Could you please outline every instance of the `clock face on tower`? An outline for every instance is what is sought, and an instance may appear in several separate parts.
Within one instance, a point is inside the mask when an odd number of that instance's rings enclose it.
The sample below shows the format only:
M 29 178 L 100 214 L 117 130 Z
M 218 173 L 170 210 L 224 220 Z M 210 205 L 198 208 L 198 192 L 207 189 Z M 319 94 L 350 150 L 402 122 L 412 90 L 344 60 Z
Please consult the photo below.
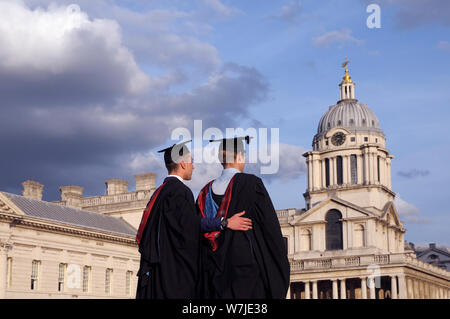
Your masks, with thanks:
M 332 137 L 331 141 L 334 146 L 338 146 L 342 145 L 345 141 L 346 137 L 344 133 L 340 132 L 336 132 Z

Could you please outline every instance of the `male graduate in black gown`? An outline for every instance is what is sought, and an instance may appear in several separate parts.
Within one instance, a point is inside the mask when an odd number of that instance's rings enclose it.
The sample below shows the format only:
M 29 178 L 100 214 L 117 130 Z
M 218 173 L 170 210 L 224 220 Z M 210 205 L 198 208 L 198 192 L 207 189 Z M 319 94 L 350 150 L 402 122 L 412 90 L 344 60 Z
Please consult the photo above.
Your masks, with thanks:
M 197 200 L 198 211 L 202 218 L 222 217 L 229 218 L 236 212 L 245 211 L 244 216 L 252 220 L 252 229 L 245 232 L 232 230 L 228 228 L 203 234 L 201 256 L 202 263 L 201 278 L 201 294 L 202 298 L 223 299 L 285 299 L 288 290 L 290 270 L 287 254 L 276 212 L 262 180 L 254 175 L 243 173 L 245 159 L 243 139 L 249 144 L 250 137 L 241 138 L 223 139 L 219 147 L 219 158 L 224 168 L 221 177 L 207 184 L 201 191 Z
M 191 190 L 184 184 L 184 180 L 190 180 L 194 168 L 191 154 L 185 145 L 188 141 L 165 149 L 158 152 L 164 152 L 164 161 L 169 174 L 162 185 L 154 192 L 143 214 L 136 238 L 141 255 L 140 268 L 138 272 L 138 285 L 136 295 L 136 299 L 187 299 L 198 298 L 197 290 L 198 284 L 200 237 L 202 233 L 228 228 L 246 230 L 251 227 L 251 220 L 241 217 L 244 213 L 236 214 L 230 219 L 217 218 L 201 219 L 197 214 L 193 195 Z

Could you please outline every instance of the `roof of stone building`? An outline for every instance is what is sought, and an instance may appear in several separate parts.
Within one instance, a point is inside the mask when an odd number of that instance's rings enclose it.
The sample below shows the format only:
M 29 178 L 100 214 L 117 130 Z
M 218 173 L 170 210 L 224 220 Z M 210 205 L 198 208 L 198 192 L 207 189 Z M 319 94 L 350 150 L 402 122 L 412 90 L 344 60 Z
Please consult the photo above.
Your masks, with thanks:
M 26 216 L 34 217 L 44 220 L 54 221 L 65 224 L 85 227 L 94 230 L 130 236 L 136 236 L 136 231 L 132 226 L 122 219 L 98 213 L 91 212 L 43 201 L 32 199 L 14 194 L 3 192 L 2 193 L 6 196 L 19 208 L 23 211 Z
M 331 106 L 327 112 L 323 115 L 319 123 L 317 134 L 322 135 L 328 131 L 336 127 L 342 127 L 352 131 L 372 131 L 380 134 L 384 136 L 383 132 L 380 128 L 378 119 L 374 113 L 368 106 L 367 104 L 362 104 L 355 100 L 342 100 L 335 105 Z
M 428 252 L 432 251 L 442 253 L 440 254 L 444 254 L 450 257 L 450 250 L 448 247 L 444 246 L 434 246 L 433 248 L 431 247 L 415 247 L 415 251 L 418 256 L 421 256 Z

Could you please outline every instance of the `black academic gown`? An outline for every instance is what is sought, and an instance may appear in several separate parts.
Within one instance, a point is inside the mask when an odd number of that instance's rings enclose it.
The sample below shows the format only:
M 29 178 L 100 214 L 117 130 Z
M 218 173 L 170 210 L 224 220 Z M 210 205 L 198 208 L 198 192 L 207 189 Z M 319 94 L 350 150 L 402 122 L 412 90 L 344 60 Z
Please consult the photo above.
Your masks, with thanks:
M 247 211 L 244 217 L 252 219 L 253 229 L 248 231 L 234 231 L 227 228 L 218 236 L 218 249 L 213 252 L 209 241 L 204 238 L 202 240 L 201 258 L 202 262 L 201 279 L 201 297 L 211 299 L 285 299 L 289 285 L 290 268 L 285 245 L 282 236 L 280 225 L 274 207 L 261 179 L 251 174 L 238 173 L 234 177 L 233 189 L 227 219 L 243 210 Z
M 200 218 L 197 216 L 193 194 L 189 188 L 176 178 L 169 177 L 165 179 L 166 184 L 161 190 L 154 204 L 143 233 L 139 248 L 141 255 L 140 268 L 138 272 L 138 283 L 136 299 L 191 299 L 197 297 L 196 289 L 199 261 Z

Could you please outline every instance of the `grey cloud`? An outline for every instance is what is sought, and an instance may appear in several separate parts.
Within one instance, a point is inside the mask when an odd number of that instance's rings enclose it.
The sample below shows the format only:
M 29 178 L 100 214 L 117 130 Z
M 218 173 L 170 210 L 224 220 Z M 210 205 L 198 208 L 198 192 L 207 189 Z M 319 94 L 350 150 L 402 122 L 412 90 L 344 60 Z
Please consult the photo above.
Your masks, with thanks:
M 428 170 L 414 169 L 412 169 L 408 171 L 399 171 L 397 174 L 402 177 L 409 179 L 412 179 L 418 177 L 424 177 L 430 175 L 430 171 Z
M 100 25 L 104 28 L 95 38 L 88 30 L 77 33 L 71 41 L 70 54 L 54 49 L 62 46 L 49 45 L 48 50 L 24 57 L 22 64 L 11 66 L 1 64 L 0 85 L 9 89 L 2 91 L 0 137 L 1 152 L 0 161 L 0 189 L 20 193 L 21 187 L 20 183 L 26 179 L 34 179 L 46 185 L 44 199 L 53 200 L 58 198 L 58 186 L 65 184 L 75 184 L 86 187 L 86 193 L 94 194 L 104 192 L 103 181 L 111 177 L 131 179 L 134 174 L 142 173 L 137 166 L 131 168 L 132 154 L 144 153 L 158 146 L 165 144 L 173 129 L 181 126 L 191 129 L 195 119 L 204 120 L 204 127 L 232 127 L 248 114 L 249 107 L 265 99 L 268 91 L 268 84 L 264 76 L 255 69 L 231 63 L 227 63 L 217 67 L 201 85 L 197 83 L 182 93 L 170 93 L 169 88 L 175 83 L 182 83 L 188 80 L 188 74 L 175 67 L 168 66 L 168 71 L 157 77 L 150 77 L 144 91 L 130 91 L 129 83 L 138 75 L 144 74 L 134 62 L 134 56 L 120 40 L 121 32 L 112 21 Z M 195 61 L 187 59 L 182 63 L 189 68 L 199 68 Z M 9 30 L 2 30 L 0 37 L 8 35 Z M 157 166 L 149 166 L 148 169 L 162 170 Z M 89 19 L 90 23 L 102 23 L 102 21 Z M 31 61 L 38 69 L 29 68 Z M 164 68 L 160 61 L 155 61 L 159 66 Z M 122 59 L 115 60 L 115 53 Z

